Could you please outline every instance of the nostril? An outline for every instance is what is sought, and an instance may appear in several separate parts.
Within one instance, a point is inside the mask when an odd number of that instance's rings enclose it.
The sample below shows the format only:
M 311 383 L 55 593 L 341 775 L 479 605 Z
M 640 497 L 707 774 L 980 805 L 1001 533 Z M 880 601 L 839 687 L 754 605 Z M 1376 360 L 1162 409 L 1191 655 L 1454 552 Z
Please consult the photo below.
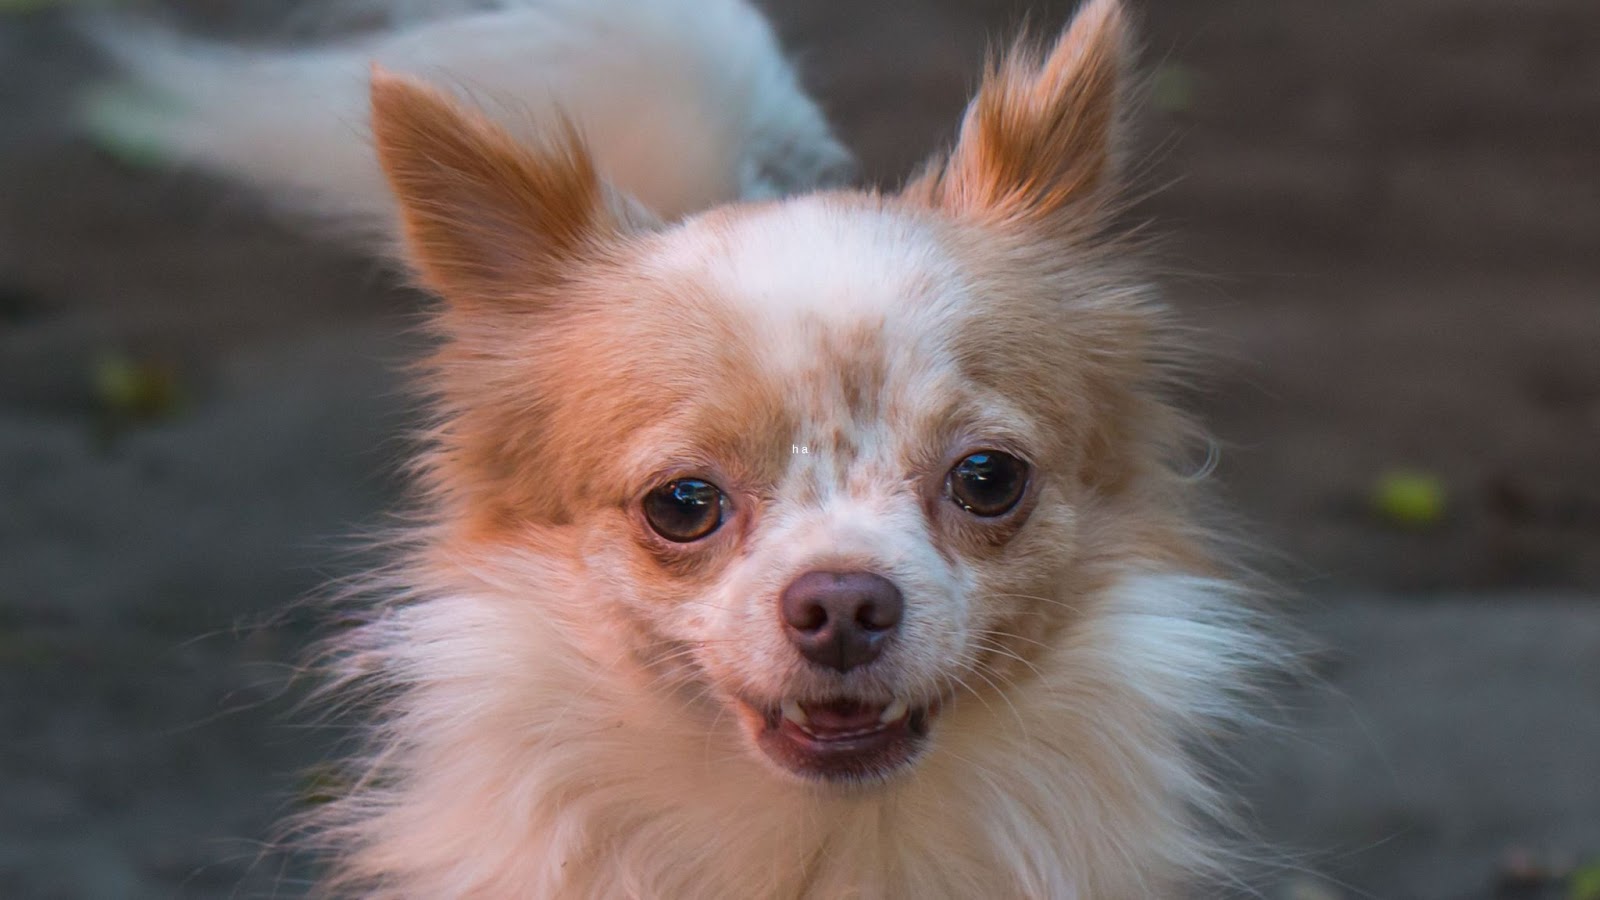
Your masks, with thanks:
M 808 633 L 817 631 L 823 628 L 828 622 L 828 613 L 826 608 L 820 604 L 814 603 L 806 603 L 797 607 L 792 615 L 786 613 L 785 618 L 787 624 L 799 631 Z
M 899 617 L 898 612 L 889 610 L 886 605 L 873 602 L 863 603 L 857 613 L 856 620 L 858 624 L 865 628 L 875 631 L 882 631 L 893 627 L 899 623 Z

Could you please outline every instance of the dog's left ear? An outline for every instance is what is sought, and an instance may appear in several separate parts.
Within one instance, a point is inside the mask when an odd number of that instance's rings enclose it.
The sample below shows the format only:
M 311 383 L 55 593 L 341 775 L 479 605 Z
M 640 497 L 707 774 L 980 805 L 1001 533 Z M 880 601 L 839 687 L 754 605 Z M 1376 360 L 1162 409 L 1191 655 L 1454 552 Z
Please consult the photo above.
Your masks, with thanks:
M 994 221 L 1040 220 L 1070 215 L 1072 223 L 1097 228 L 1114 211 L 1118 195 L 1117 148 L 1122 88 L 1130 50 L 1126 16 L 1118 0 L 1089 0 L 1044 56 L 1020 42 L 989 70 L 965 114 L 957 144 L 947 160 L 935 166 L 906 188 L 907 197 L 923 199 L 951 212 Z

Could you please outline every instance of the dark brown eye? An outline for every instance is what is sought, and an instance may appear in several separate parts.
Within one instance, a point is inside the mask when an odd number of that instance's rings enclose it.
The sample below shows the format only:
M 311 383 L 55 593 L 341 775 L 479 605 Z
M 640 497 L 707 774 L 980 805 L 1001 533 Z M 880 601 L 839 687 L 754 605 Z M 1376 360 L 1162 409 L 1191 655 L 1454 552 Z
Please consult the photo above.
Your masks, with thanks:
M 668 540 L 681 543 L 696 541 L 713 533 L 722 524 L 724 503 L 722 492 L 715 485 L 699 479 L 686 478 L 670 481 L 650 491 L 643 500 L 643 512 L 652 529 Z
M 1008 454 L 993 450 L 984 450 L 965 457 L 952 468 L 948 477 L 948 489 L 951 499 L 965 511 L 981 517 L 995 517 L 1003 514 L 1016 505 L 1025 490 L 1028 470 L 1025 463 Z

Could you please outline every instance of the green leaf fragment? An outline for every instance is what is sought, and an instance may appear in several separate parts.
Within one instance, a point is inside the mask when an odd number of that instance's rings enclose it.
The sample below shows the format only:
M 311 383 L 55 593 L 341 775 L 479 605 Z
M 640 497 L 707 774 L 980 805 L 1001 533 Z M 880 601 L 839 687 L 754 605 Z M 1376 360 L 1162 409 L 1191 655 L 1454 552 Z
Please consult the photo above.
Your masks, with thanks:
M 98 403 L 107 414 L 118 420 L 142 422 L 170 417 L 181 408 L 182 393 L 175 374 L 170 366 L 147 360 L 138 360 L 112 353 L 102 357 L 95 362 L 92 374 L 92 387 Z
M 1568 900 L 1600 900 L 1600 861 L 1596 861 L 1580 867 L 1574 871 L 1570 877 L 1568 885 Z
M 1411 528 L 1422 528 L 1436 525 L 1443 518 L 1446 508 L 1446 490 L 1442 480 L 1434 474 L 1417 470 L 1394 470 L 1383 474 L 1377 480 L 1371 492 L 1371 505 L 1378 516 L 1393 524 Z

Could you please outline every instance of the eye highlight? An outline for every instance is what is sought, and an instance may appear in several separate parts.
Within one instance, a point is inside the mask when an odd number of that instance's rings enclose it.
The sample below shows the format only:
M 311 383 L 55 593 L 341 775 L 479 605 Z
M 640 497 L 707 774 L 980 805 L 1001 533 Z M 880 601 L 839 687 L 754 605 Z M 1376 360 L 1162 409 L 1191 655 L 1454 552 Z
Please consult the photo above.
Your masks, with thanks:
M 968 455 L 952 467 L 947 478 L 947 491 L 951 500 L 964 510 L 976 516 L 987 518 L 1000 516 L 1013 508 L 1021 498 L 1027 484 L 1028 468 L 1025 463 L 1011 455 L 997 450 L 983 450 Z
M 688 543 L 707 537 L 718 529 L 723 521 L 726 502 L 724 494 L 716 485 L 700 479 L 682 478 L 667 482 L 651 490 L 643 499 L 643 513 L 650 527 L 663 538 L 678 543 Z

